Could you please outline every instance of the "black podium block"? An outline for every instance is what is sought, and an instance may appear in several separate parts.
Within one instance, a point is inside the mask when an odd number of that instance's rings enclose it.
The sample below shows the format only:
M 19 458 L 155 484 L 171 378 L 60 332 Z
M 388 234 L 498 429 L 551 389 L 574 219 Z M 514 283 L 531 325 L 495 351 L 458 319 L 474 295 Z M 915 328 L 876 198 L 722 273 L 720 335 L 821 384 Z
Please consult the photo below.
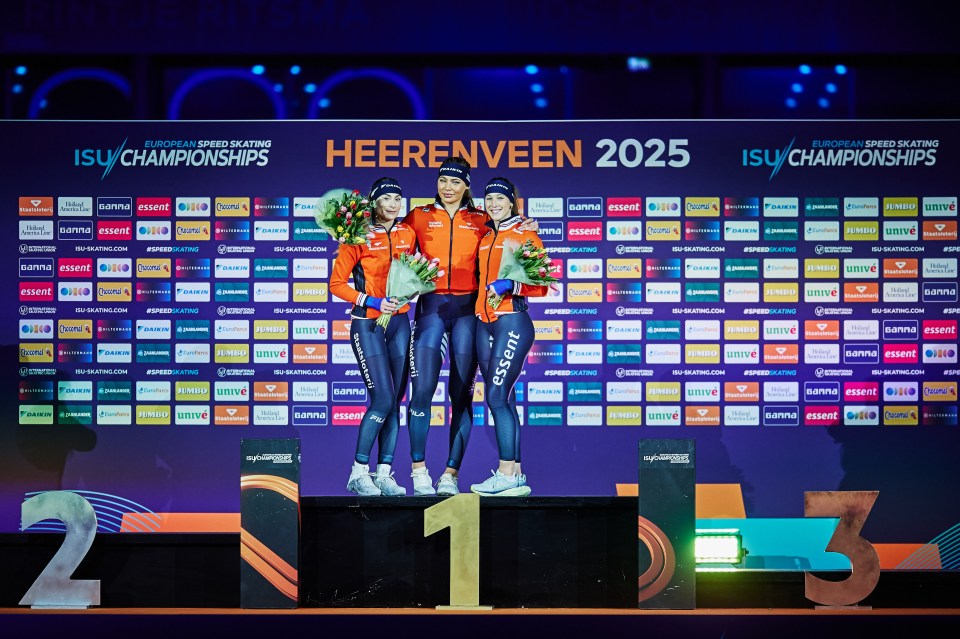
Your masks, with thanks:
M 241 444 L 241 524 L 239 557 L 241 568 L 241 606 L 245 608 L 297 608 L 299 600 L 300 483 L 300 462 L 299 439 L 242 439 Z
M 640 568 L 638 606 L 645 609 L 696 609 L 695 541 L 696 527 L 695 488 L 695 439 L 641 439 L 639 445 L 638 523 Z
M 603 608 L 635 608 L 637 575 L 636 502 L 628 498 L 538 498 L 480 499 L 480 602 L 500 608 L 536 607 Z M 449 604 L 449 528 L 424 538 L 423 510 L 439 502 L 435 497 L 409 497 L 397 499 L 303 497 L 303 518 L 301 607 L 432 607 Z

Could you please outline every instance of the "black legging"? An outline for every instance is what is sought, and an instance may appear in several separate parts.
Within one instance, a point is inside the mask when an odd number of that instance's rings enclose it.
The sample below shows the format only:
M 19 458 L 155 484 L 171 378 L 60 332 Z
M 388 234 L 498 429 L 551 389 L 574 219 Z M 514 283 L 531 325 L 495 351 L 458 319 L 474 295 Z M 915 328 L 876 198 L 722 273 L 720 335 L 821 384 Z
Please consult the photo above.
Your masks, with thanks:
M 526 311 L 501 315 L 494 323 L 478 322 L 476 343 L 480 369 L 485 382 L 486 400 L 494 421 L 500 460 L 520 462 L 520 424 L 515 399 L 514 386 L 520 374 L 525 360 L 535 340 L 535 330 L 532 321 Z
M 448 347 L 450 354 L 449 396 L 452 408 L 450 435 L 450 449 L 447 467 L 459 469 L 472 428 L 472 407 L 473 391 L 477 369 L 477 357 L 475 349 L 476 319 L 474 312 L 476 294 L 460 295 L 431 293 L 422 296 L 417 304 L 410 352 L 412 391 L 409 420 L 412 462 L 425 461 L 426 441 L 430 424 L 431 403 L 438 383 L 440 370 Z
M 378 463 L 391 464 L 393 460 L 399 427 L 399 403 L 405 393 L 408 373 L 407 351 L 410 338 L 410 324 L 406 313 L 399 313 L 392 316 L 386 332 L 372 319 L 352 319 L 350 334 L 352 347 L 360 368 L 361 376 L 368 390 L 369 406 L 360 424 L 355 459 L 358 463 L 368 464 L 374 440 L 378 438 Z

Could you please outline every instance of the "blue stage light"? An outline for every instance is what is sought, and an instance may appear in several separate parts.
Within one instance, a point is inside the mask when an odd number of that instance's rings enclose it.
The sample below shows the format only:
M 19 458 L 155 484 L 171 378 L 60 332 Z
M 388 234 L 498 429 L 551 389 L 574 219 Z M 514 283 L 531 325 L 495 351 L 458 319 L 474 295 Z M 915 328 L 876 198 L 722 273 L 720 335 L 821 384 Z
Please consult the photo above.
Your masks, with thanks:
M 802 93 L 803 91 L 803 85 L 800 83 L 793 83 L 791 86 L 791 90 L 795 93 Z
M 839 75 L 845 75 L 847 72 L 847 68 L 845 65 L 841 64 L 837 64 L 834 68 L 835 73 Z
M 317 85 L 314 83 L 309 83 L 304 86 L 304 91 L 309 94 L 311 93 L 315 93 L 317 89 Z
M 300 74 L 302 68 L 298 65 L 294 65 L 292 66 L 291 66 L 289 71 L 291 75 L 296 75 Z
M 836 93 L 837 91 L 837 85 L 831 82 L 832 83 L 827 83 L 825 86 L 825 90 L 829 93 Z
M 542 98 L 537 98 L 535 101 L 535 105 L 539 108 L 546 108 L 548 105 L 548 101 L 544 98 L 540 97 Z
M 539 69 L 537 65 L 530 64 L 525 67 L 526 74 L 535 75 L 539 73 Z
M 282 93 L 284 88 L 282 84 L 278 83 L 274 84 L 273 88 L 276 93 Z
M 544 89 L 543 85 L 539 83 L 535 83 L 530 85 L 530 90 L 534 93 L 542 93 Z
M 256 64 L 258 65 L 254 65 L 251 69 L 251 73 L 255 75 L 260 75 L 264 74 L 265 70 L 265 69 L 264 65 Z
M 12 86 L 12 92 L 16 94 L 22 93 L 23 89 L 23 85 L 19 84 L 16 84 Z
M 803 74 L 804 75 L 809 75 L 812 71 L 812 69 L 810 65 L 805 64 L 801 64 L 799 67 L 799 73 Z
M 818 105 L 822 108 L 828 108 L 830 105 L 829 100 L 826 98 L 821 97 L 818 101 Z
M 796 99 L 792 97 L 787 97 L 785 103 L 788 108 L 796 108 L 798 103 Z
M 27 74 L 28 70 L 26 66 L 20 65 L 15 68 L 15 74 L 19 76 L 22 76 Z
M 319 102 L 318 104 L 320 108 L 327 108 L 330 106 L 331 102 L 328 98 L 322 98 Z
M 627 69 L 632 72 L 645 71 L 650 70 L 650 59 L 643 57 L 632 56 L 627 58 Z

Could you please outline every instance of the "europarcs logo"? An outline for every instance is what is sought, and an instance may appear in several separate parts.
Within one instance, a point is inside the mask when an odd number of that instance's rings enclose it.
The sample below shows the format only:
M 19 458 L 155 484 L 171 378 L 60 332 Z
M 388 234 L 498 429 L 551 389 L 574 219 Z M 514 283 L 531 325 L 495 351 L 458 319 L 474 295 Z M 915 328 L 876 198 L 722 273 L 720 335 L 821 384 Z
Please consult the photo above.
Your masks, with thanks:
M 114 148 L 74 148 L 73 153 L 73 166 L 103 168 L 101 180 L 105 179 L 118 164 L 124 167 L 231 167 L 264 166 L 268 164 L 272 140 L 228 139 L 146 139 L 140 148 L 128 147 L 129 136 Z
M 933 166 L 936 162 L 936 153 L 939 146 L 939 139 L 814 139 L 805 147 L 797 146 L 795 135 L 783 148 L 741 148 L 741 166 L 749 168 L 771 168 L 768 180 L 773 179 L 785 165 L 796 167 L 882 167 Z

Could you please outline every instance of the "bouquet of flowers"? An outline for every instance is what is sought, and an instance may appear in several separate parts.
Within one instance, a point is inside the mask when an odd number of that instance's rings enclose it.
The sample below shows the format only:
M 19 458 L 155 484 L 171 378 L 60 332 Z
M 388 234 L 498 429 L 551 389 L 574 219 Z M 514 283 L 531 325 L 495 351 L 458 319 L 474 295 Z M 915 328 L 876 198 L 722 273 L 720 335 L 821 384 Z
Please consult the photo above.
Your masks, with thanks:
M 366 244 L 372 215 L 373 206 L 371 202 L 356 189 L 351 191 L 338 189 L 329 192 L 322 198 L 315 217 L 316 224 L 325 230 L 337 241 L 344 244 Z
M 536 247 L 531 240 L 527 240 L 523 245 L 507 240 L 503 245 L 501 262 L 497 279 L 506 279 L 525 284 L 541 286 L 553 284 L 558 281 L 554 276 L 555 268 L 545 249 Z M 496 295 L 488 299 L 489 305 L 496 310 L 502 302 L 505 295 Z
M 395 297 L 401 306 L 407 302 L 415 295 L 431 292 L 436 289 L 435 280 L 444 275 L 444 271 L 439 269 L 439 258 L 430 259 L 418 252 L 414 254 L 404 252 L 392 260 L 388 275 L 386 287 L 386 298 Z M 376 320 L 378 325 L 386 329 L 393 313 L 382 313 Z

